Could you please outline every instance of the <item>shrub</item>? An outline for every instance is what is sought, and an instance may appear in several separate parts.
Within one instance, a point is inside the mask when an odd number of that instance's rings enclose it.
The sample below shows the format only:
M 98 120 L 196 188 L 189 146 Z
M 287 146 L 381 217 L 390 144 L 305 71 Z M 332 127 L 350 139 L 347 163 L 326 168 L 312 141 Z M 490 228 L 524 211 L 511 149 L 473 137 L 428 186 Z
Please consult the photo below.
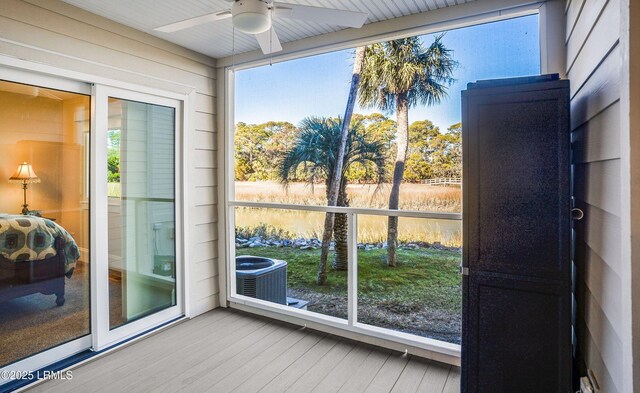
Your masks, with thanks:
M 242 227 L 236 227 L 236 238 L 241 238 L 248 239 L 254 237 L 260 237 L 264 239 L 281 240 L 291 239 L 295 238 L 295 235 L 287 230 L 263 223 L 252 227 L 248 226 Z

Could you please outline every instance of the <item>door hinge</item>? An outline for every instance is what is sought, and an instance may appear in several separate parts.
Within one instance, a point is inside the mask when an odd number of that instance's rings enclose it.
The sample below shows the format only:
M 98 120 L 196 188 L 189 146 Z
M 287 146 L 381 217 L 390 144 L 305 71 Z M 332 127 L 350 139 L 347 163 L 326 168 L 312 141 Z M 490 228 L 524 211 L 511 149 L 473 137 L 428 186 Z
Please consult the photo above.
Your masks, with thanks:
M 460 269 L 460 273 L 465 276 L 468 276 L 469 274 L 469 269 L 470 268 L 466 267 L 461 266 Z

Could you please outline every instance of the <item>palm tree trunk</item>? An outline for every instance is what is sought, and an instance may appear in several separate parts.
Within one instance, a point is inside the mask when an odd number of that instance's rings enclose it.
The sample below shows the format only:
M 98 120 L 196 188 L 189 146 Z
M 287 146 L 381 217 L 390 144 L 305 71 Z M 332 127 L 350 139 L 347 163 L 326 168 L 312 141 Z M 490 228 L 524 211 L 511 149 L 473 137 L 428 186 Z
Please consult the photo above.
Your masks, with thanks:
M 342 182 L 342 173 L 344 157 L 348 135 L 348 132 L 360 82 L 360 76 L 364 60 L 364 47 L 358 47 L 356 51 L 353 69 L 351 85 L 342 125 L 341 139 L 337 154 L 335 167 L 331 176 L 331 186 L 328 193 L 327 206 L 336 206 L 339 191 L 339 187 Z M 324 229 L 320 259 L 318 266 L 316 281 L 318 285 L 326 285 L 327 278 L 326 269 L 329 249 L 334 223 L 334 213 L 326 213 L 325 218 Z
M 348 228 L 347 215 L 343 213 L 335 213 L 334 226 L 335 254 L 333 265 L 334 270 L 339 271 L 346 271 L 348 268 L 348 244 L 347 240 L 348 236 Z M 349 206 L 346 190 L 346 180 L 343 178 L 342 184 L 340 186 L 338 198 L 337 202 L 337 206 Z
M 397 154 L 394 168 L 392 188 L 389 199 L 389 209 L 397 210 L 399 206 L 399 198 L 400 186 L 403 179 L 405 164 L 408 148 L 408 107 L 406 94 L 399 94 L 396 101 L 397 121 Z M 393 267 L 397 266 L 397 257 L 396 253 L 398 244 L 398 216 L 390 216 L 388 219 L 387 260 L 388 267 Z
M 316 281 L 317 285 L 326 285 L 327 279 L 327 262 L 330 243 L 333 233 L 335 218 L 333 213 L 326 213 L 325 217 L 321 251 L 321 255 L 318 266 Z M 328 205 L 331 206 L 330 201 L 330 191 L 332 188 L 332 178 L 327 178 L 325 182 Z

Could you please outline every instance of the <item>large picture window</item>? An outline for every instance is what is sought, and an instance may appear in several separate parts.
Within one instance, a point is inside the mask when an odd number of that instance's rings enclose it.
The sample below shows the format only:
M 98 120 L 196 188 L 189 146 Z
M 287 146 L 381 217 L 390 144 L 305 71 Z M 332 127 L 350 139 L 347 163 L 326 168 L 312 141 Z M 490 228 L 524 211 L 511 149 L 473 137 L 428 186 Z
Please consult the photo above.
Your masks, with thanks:
M 462 302 L 460 264 L 462 250 L 461 209 L 462 168 L 460 91 L 471 81 L 539 74 L 541 64 L 537 14 L 438 33 L 405 38 L 263 66 L 233 71 L 234 91 L 233 172 L 228 208 L 231 289 L 231 298 L 247 303 L 353 330 L 427 343 L 439 342 L 452 348 L 460 343 Z M 343 165 L 338 178 L 334 177 L 343 131 L 342 125 L 354 69 L 361 68 L 358 94 L 345 138 Z M 338 192 L 335 207 L 327 207 L 332 186 Z M 361 52 L 363 60 L 359 68 L 354 65 Z M 328 227 L 327 213 L 333 215 L 332 226 Z

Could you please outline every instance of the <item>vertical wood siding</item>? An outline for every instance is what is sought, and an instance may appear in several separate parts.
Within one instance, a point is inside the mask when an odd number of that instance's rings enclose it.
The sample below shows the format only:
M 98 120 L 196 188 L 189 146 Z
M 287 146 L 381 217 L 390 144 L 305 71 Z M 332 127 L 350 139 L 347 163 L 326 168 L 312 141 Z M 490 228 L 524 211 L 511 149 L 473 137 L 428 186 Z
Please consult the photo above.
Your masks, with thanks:
M 217 260 L 216 158 L 215 97 L 216 88 L 215 71 L 215 60 L 125 26 L 116 23 L 56 0 L 0 0 L 0 54 L 60 68 L 155 88 L 187 93 L 195 87 L 194 112 L 184 114 L 190 117 L 191 129 L 183 130 L 190 149 L 183 161 L 192 183 L 188 185 L 189 199 L 184 201 L 187 206 L 190 239 L 183 245 L 189 249 L 190 282 L 186 286 L 192 316 L 218 307 Z M 168 168 L 157 168 L 162 171 Z

